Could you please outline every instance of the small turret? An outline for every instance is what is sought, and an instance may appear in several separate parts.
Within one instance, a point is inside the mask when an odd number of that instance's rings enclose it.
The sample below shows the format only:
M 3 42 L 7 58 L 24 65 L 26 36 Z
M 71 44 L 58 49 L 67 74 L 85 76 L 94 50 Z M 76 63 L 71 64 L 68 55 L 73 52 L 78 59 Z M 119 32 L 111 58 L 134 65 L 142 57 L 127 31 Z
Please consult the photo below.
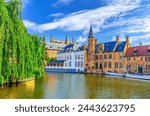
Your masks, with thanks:
M 54 38 L 51 34 L 50 42 L 53 43 L 54 43 Z
M 93 34 L 93 30 L 92 23 L 91 24 L 89 33 L 89 37 L 87 38 L 94 38 Z
M 129 36 L 126 36 L 126 38 L 127 48 L 131 47 L 130 46 L 130 40 Z
M 66 34 L 66 37 L 65 44 L 68 44 L 68 34 Z
M 117 44 L 120 43 L 120 37 L 118 36 L 117 35 L 116 40 Z

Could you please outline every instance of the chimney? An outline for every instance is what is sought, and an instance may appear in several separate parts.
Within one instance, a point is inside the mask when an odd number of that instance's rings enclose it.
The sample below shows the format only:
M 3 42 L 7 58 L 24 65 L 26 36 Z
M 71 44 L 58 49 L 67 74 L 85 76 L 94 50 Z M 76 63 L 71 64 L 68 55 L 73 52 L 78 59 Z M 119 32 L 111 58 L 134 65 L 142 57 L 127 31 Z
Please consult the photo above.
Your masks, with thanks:
M 120 41 L 120 37 L 118 36 L 117 35 L 116 39 L 117 45 Z
M 96 46 L 98 42 L 96 38 L 95 40 L 95 44 Z
M 86 50 L 86 44 L 83 45 L 84 51 Z
M 130 46 L 130 38 L 131 37 L 127 36 L 126 37 L 127 48 L 131 47 Z
M 142 46 L 142 43 L 140 41 L 140 46 Z

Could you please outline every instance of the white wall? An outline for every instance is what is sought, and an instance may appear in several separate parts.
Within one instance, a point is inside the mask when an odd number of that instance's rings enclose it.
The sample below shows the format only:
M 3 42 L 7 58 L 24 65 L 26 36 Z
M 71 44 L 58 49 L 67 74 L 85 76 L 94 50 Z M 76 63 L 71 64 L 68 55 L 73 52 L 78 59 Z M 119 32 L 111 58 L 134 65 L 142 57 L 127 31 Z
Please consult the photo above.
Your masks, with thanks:
M 64 68 L 71 69 L 76 69 L 76 71 L 84 71 L 84 51 L 77 51 L 73 52 L 72 50 L 72 52 L 58 53 L 57 58 L 57 60 L 66 60 L 65 63 L 65 64 Z M 77 58 L 74 57 L 77 56 Z M 70 64 L 71 62 L 71 66 Z M 75 64 L 76 62 L 76 66 Z

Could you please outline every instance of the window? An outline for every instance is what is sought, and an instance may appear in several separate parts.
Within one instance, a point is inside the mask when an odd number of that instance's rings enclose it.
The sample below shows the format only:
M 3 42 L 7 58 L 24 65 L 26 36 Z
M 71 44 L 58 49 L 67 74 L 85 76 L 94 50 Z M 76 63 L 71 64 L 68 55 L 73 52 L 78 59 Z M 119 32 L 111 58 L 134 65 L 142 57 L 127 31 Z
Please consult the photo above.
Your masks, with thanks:
M 118 68 L 118 62 L 115 62 L 115 68 Z
M 102 46 L 101 48 L 100 46 L 100 52 L 104 51 L 103 50 Z
M 107 59 L 107 55 L 104 55 L 104 59 Z
M 77 61 L 75 61 L 75 67 L 77 67 Z
M 102 60 L 103 59 L 103 55 L 100 55 L 100 59 Z
M 77 55 L 75 55 L 75 60 L 77 60 Z
M 80 59 L 80 55 L 78 55 L 78 59 Z
M 147 62 L 147 57 L 145 57 L 145 62 Z
M 130 70 L 130 65 L 127 65 L 127 70 Z
M 147 52 L 150 53 L 150 49 L 148 49 Z
M 78 67 L 80 67 L 80 61 L 78 61 Z
M 127 61 L 130 61 L 130 57 L 127 57 Z
M 133 60 L 135 61 L 136 59 L 134 56 Z
M 141 62 L 143 59 L 143 57 L 141 57 Z
M 134 51 L 134 55 L 137 55 L 138 51 L 135 49 Z
M 111 62 L 108 63 L 108 68 L 111 68 Z
M 104 68 L 107 68 L 107 62 L 104 62 Z
M 120 68 L 123 68 L 123 64 L 121 63 L 119 64 Z
M 98 55 L 96 55 L 96 60 L 98 60 Z
M 148 70 L 150 70 L 150 65 L 148 65 Z
M 103 67 L 102 68 L 102 64 L 101 62 L 99 68 L 102 69 Z
M 120 53 L 120 59 L 124 59 L 124 54 L 122 53 Z
M 148 62 L 150 62 L 150 57 L 148 57 Z
M 95 63 L 95 68 L 98 69 L 98 62 Z
M 83 54 L 81 54 L 81 59 L 83 59 Z
M 69 65 L 71 68 L 71 61 L 69 61 Z
M 83 67 L 83 61 L 81 61 L 81 67 Z
M 65 62 L 65 67 L 67 67 L 67 62 Z
M 109 59 L 112 59 L 112 54 L 109 54 Z

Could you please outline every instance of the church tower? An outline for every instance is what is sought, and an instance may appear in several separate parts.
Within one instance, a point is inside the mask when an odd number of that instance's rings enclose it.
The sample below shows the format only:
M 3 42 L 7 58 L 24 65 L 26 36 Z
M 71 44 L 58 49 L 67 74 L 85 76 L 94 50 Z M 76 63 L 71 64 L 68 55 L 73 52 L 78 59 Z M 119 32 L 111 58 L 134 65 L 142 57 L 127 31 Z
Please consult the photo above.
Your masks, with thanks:
M 69 44 L 68 39 L 68 35 L 66 33 L 66 37 L 65 44 L 69 45 L 67 44 Z
M 88 52 L 90 53 L 94 53 L 95 51 L 95 46 L 96 40 L 94 36 L 93 35 L 93 29 L 92 24 L 91 24 L 89 32 L 88 41 Z
M 90 27 L 88 39 L 88 45 L 87 58 L 87 65 L 86 63 L 87 68 L 86 66 L 87 71 L 91 73 L 91 71 L 92 73 L 95 66 L 95 51 L 96 39 L 93 34 L 93 28 L 91 23 Z

